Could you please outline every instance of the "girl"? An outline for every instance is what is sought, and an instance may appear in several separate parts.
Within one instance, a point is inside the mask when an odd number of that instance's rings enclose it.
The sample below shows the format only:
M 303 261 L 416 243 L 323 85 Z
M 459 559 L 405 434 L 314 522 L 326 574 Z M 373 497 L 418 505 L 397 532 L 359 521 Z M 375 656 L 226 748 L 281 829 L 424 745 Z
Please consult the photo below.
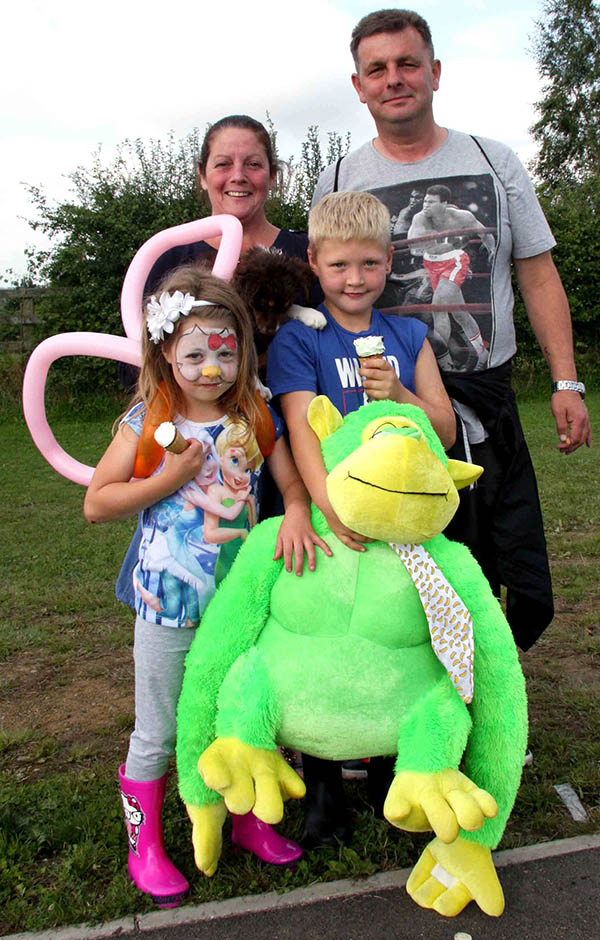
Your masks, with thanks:
M 126 761 L 119 773 L 129 844 L 128 870 L 136 886 L 165 908 L 178 905 L 190 885 L 167 857 L 163 847 L 161 815 L 168 761 L 175 751 L 176 707 L 183 677 L 184 660 L 204 610 L 215 590 L 215 571 L 222 546 L 204 538 L 204 514 L 230 527 L 255 513 L 240 513 L 245 505 L 255 506 L 257 482 L 263 461 L 256 457 L 245 466 L 244 488 L 230 499 L 215 498 L 210 492 L 218 478 L 225 485 L 226 471 L 218 467 L 219 455 L 216 442 L 225 428 L 235 427 L 235 446 L 245 454 L 260 454 L 257 443 L 259 408 L 254 389 L 257 367 L 250 318 L 234 288 L 193 264 L 173 271 L 162 282 L 158 296 L 149 301 L 137 396 L 95 471 L 84 501 L 84 513 L 89 522 L 101 522 L 141 513 L 142 539 L 133 578 L 136 614 L 134 649 L 135 675 L 135 725 Z M 310 569 L 315 567 L 315 545 L 331 555 L 329 548 L 311 529 L 308 498 L 281 433 L 281 423 L 272 412 L 276 440 L 267 464 L 283 496 L 285 515 L 278 534 L 274 558 L 283 557 L 286 569 L 301 574 L 305 551 Z M 189 445 L 181 454 L 165 453 L 156 469 L 144 479 L 132 479 L 142 433 L 160 397 L 167 402 L 173 421 Z M 251 814 L 233 817 L 232 841 L 269 862 L 285 864 L 299 857 L 301 850 Z

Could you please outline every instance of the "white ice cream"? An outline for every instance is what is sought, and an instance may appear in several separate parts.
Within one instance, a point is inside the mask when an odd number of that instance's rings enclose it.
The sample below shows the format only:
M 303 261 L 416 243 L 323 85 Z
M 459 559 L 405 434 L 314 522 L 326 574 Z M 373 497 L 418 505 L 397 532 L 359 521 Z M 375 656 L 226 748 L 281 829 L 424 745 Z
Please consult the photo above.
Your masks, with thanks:
M 385 349 L 384 341 L 382 336 L 374 336 L 360 337 L 353 340 L 357 356 L 361 359 L 372 357 L 378 357 L 383 356 Z
M 175 426 L 172 422 L 168 421 L 160 424 L 154 433 L 154 437 L 159 446 L 166 448 L 170 446 L 174 441 L 177 434 L 177 430 Z

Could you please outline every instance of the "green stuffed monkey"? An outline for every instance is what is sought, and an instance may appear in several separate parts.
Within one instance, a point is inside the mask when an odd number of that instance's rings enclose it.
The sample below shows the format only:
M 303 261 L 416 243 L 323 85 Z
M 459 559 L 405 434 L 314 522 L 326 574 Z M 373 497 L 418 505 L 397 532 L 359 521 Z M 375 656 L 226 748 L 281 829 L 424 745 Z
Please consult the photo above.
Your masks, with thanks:
M 482 468 L 448 459 L 424 412 L 413 406 L 384 401 L 367 404 L 343 419 L 327 398 L 320 395 L 310 403 L 309 422 L 322 443 L 329 499 L 343 524 L 373 539 L 360 554 L 335 541 L 333 559 L 322 558 L 316 571 L 299 580 L 271 558 L 280 520 L 270 518 L 252 531 L 205 614 L 188 656 L 179 707 L 177 757 L 180 793 L 192 821 L 196 865 L 209 876 L 215 872 L 221 850 L 221 828 L 227 812 L 253 812 L 268 824 L 281 820 L 284 800 L 304 795 L 304 784 L 279 755 L 278 745 L 334 760 L 397 754 L 394 777 L 383 812 L 392 825 L 411 831 L 433 830 L 436 837 L 425 849 L 408 880 L 407 891 L 418 904 L 452 917 L 474 899 L 487 914 L 498 916 L 505 905 L 491 856 L 503 833 L 518 788 L 527 738 L 527 718 L 524 682 L 512 635 L 496 598 L 468 550 L 440 534 L 456 511 L 459 488 L 475 481 Z M 324 517 L 313 505 L 313 527 L 323 537 L 332 536 Z

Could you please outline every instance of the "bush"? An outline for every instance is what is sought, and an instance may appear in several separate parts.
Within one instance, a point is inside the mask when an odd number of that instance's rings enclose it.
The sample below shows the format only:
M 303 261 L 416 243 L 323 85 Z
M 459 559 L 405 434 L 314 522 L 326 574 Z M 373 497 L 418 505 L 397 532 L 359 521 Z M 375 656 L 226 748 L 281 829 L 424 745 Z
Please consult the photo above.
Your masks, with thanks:
M 208 215 L 208 209 L 197 204 L 193 157 L 198 147 L 197 130 L 177 143 L 171 134 L 165 143 L 157 142 L 125 141 L 118 149 L 114 162 L 109 167 L 102 164 L 100 150 L 96 153 L 90 168 L 80 167 L 69 175 L 72 183 L 73 198 L 59 204 L 53 204 L 39 188 L 28 187 L 38 216 L 31 226 L 40 229 L 57 242 L 50 252 L 33 252 L 30 258 L 30 270 L 52 287 L 52 296 L 41 300 L 36 308 L 41 321 L 36 339 L 61 332 L 85 330 L 123 335 L 119 302 L 123 278 L 131 259 L 142 243 L 155 233 L 170 226 Z M 90 388 L 109 389 L 115 387 L 115 367 L 112 361 L 77 358 L 59 362 L 53 369 L 53 381 L 68 382 L 76 392 Z
M 577 356 L 586 358 L 587 351 L 600 347 L 600 300 L 597 286 L 600 282 L 600 178 L 593 177 L 579 183 L 561 184 L 552 189 L 543 189 L 538 193 L 543 208 L 557 243 L 552 253 L 570 302 L 573 324 L 574 343 Z M 528 321 L 523 302 L 516 290 L 515 321 L 520 352 L 528 357 L 539 357 L 539 349 Z
M 165 142 L 125 141 L 118 147 L 114 161 L 105 166 L 100 149 L 95 153 L 90 167 L 80 167 L 68 175 L 72 184 L 72 195 L 62 203 L 53 203 L 39 187 L 28 187 L 37 214 L 30 226 L 43 231 L 54 242 L 50 251 L 30 251 L 28 278 L 37 284 L 41 282 L 51 287 L 53 296 L 41 299 L 35 309 L 41 321 L 36 337 L 37 341 L 56 333 L 81 330 L 122 335 L 119 300 L 124 275 L 135 252 L 150 237 L 160 230 L 209 215 L 209 204 L 198 200 L 195 161 L 201 145 L 197 129 L 178 142 L 171 133 Z M 306 231 L 307 213 L 315 181 L 322 169 L 349 148 L 350 139 L 330 132 L 326 154 L 322 155 L 317 128 L 310 126 L 297 163 L 293 157 L 283 163 L 281 175 L 266 206 L 267 217 L 275 226 Z M 57 388 L 69 388 L 76 396 L 89 389 L 110 392 L 118 386 L 114 362 L 81 358 L 60 360 L 51 370 L 51 384 Z M 276 131 L 267 115 L 267 125 L 277 151 Z

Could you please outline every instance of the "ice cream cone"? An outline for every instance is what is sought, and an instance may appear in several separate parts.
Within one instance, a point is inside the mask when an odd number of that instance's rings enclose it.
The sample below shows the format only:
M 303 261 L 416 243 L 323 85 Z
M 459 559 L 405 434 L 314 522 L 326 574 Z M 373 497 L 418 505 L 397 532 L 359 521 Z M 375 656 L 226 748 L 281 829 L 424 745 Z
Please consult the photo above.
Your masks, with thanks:
M 370 336 L 359 337 L 353 341 L 355 349 L 361 369 L 372 360 L 381 359 L 385 352 L 385 346 L 382 336 L 368 335 Z M 365 390 L 365 399 L 368 403 L 371 399 Z
M 168 421 L 160 424 L 154 433 L 154 437 L 157 443 L 167 451 L 172 453 L 179 454 L 186 450 L 189 444 L 181 434 L 172 422 Z
M 382 336 L 373 336 L 359 337 L 353 341 L 356 353 L 360 363 L 361 367 L 370 360 L 381 358 L 385 352 L 385 346 Z

